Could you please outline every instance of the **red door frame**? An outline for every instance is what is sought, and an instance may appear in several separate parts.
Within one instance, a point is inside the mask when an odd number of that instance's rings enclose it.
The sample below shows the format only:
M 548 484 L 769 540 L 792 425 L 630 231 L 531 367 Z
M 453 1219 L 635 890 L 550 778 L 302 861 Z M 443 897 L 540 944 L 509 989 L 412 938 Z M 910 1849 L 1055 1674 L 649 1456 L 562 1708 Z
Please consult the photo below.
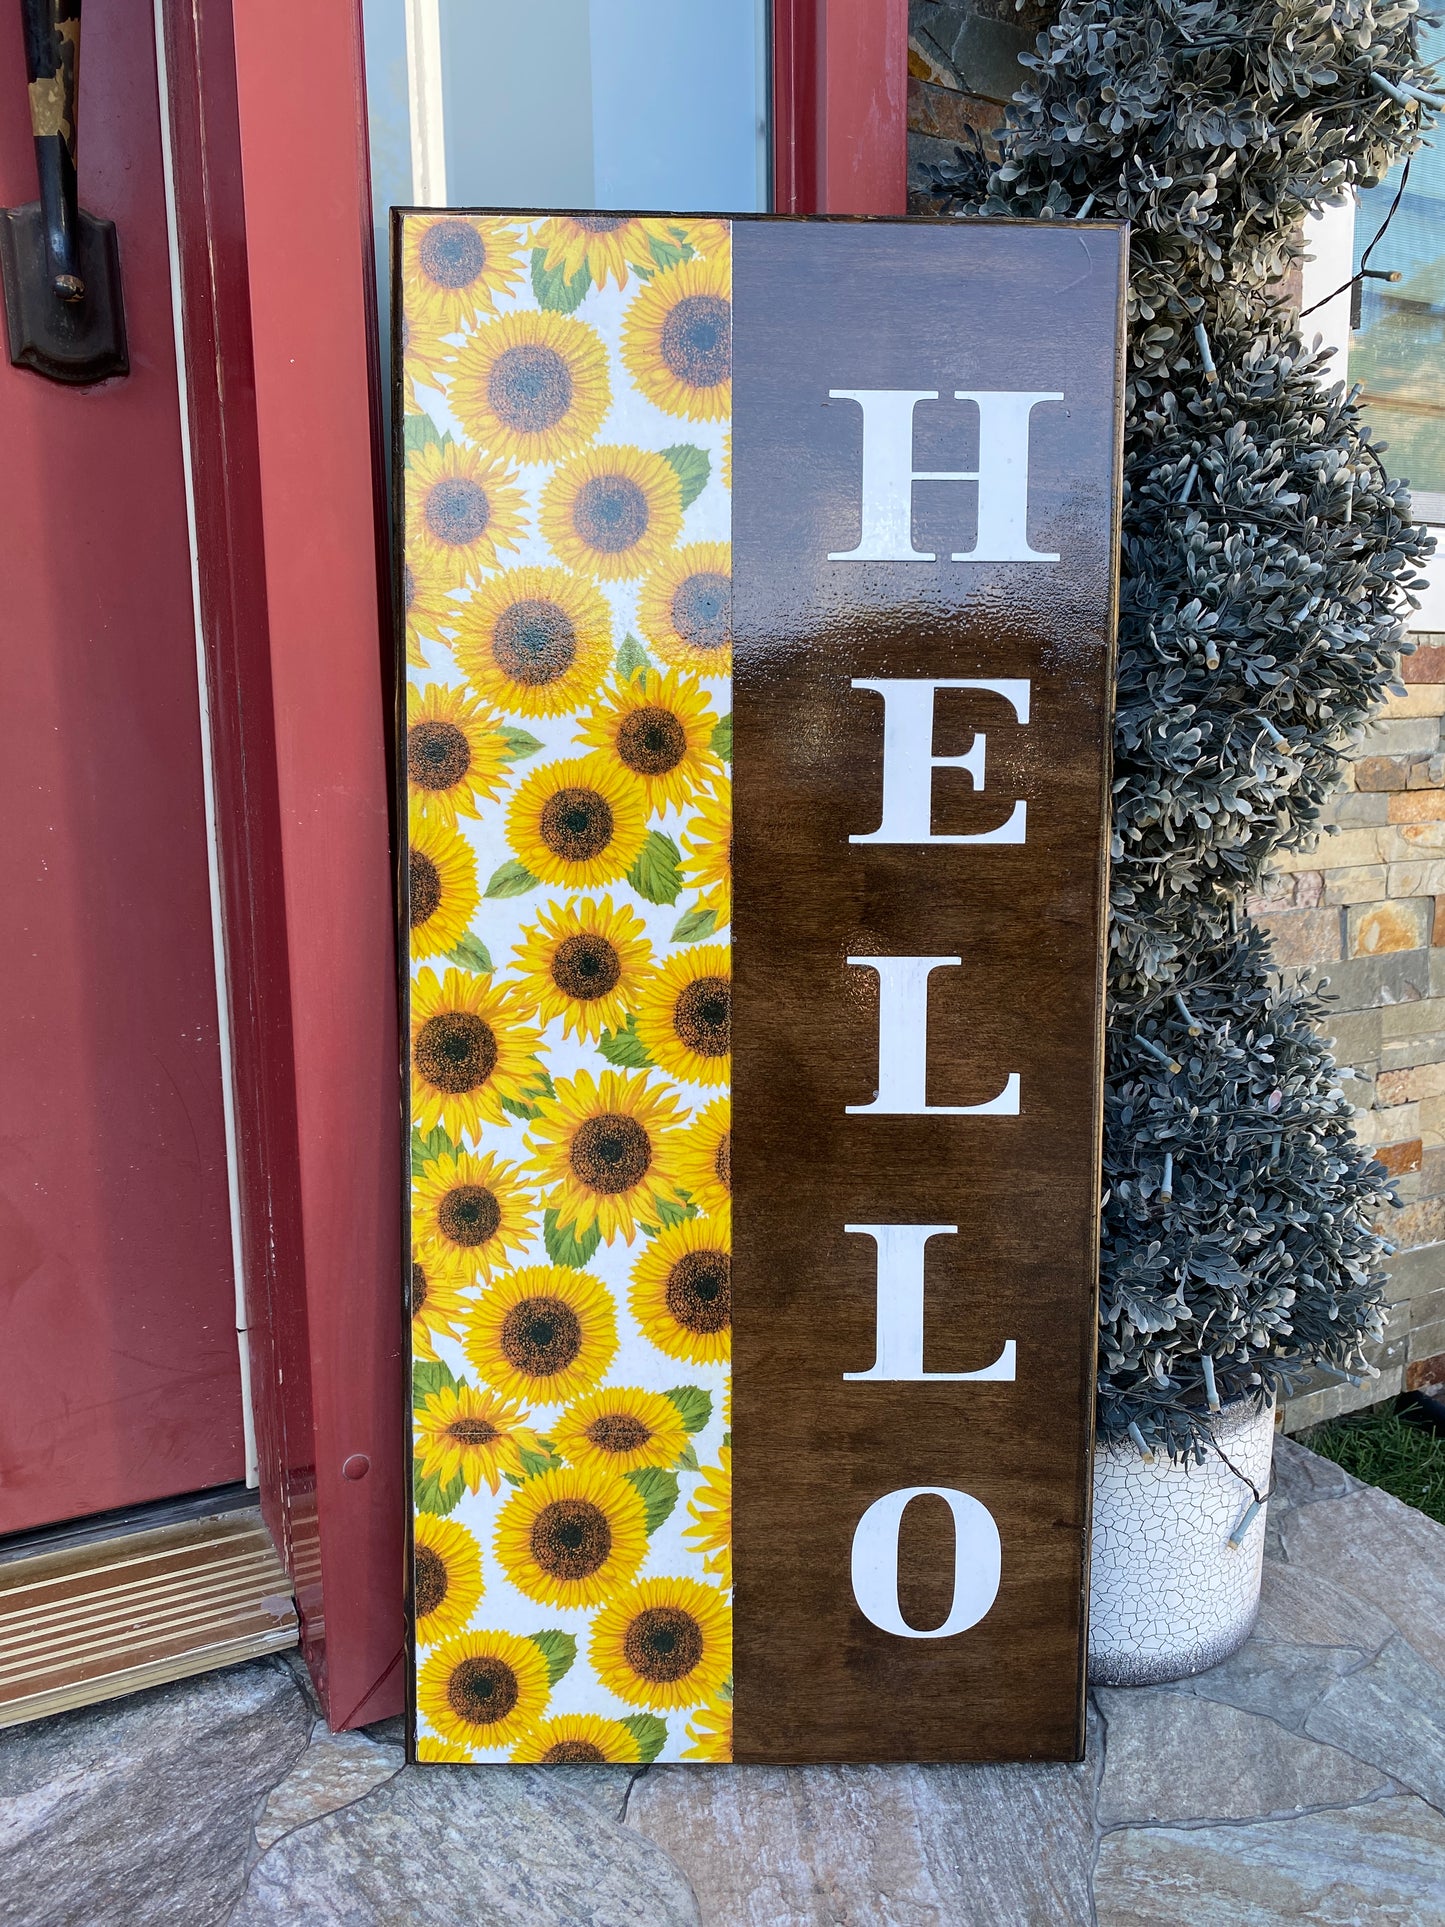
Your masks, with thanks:
M 310 10 L 303 61 L 295 59 L 295 6 L 282 0 L 164 0 L 203 613 L 211 691 L 242 1173 L 242 1224 L 264 1509 L 296 1583 L 305 1652 L 333 1728 L 384 1718 L 402 1706 L 403 1408 L 402 1388 L 401 1123 L 388 770 L 392 659 L 360 0 Z M 774 0 L 775 205 L 787 212 L 902 213 L 905 193 L 906 0 Z

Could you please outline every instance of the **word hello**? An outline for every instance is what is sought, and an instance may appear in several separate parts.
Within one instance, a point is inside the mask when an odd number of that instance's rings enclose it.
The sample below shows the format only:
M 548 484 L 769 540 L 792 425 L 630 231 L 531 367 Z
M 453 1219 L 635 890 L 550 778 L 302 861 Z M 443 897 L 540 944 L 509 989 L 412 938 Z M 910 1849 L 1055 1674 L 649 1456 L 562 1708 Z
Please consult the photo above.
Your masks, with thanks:
M 954 400 L 978 408 L 979 464 L 971 471 L 918 471 L 913 468 L 913 414 L 918 402 L 938 400 L 938 391 L 838 389 L 830 397 L 857 403 L 863 414 L 861 534 L 855 548 L 829 555 L 830 561 L 937 561 L 912 545 L 913 485 L 923 480 L 971 483 L 978 489 L 975 546 L 953 554 L 952 561 L 1057 563 L 1058 555 L 1032 549 L 1028 537 L 1029 431 L 1034 408 L 1064 399 L 1059 393 L 954 391 Z M 851 1541 L 851 1583 L 856 1604 L 872 1625 L 898 1638 L 948 1638 L 977 1624 L 991 1610 L 1000 1584 L 1001 1546 L 997 1524 L 986 1506 L 970 1494 L 946 1487 L 908 1487 L 889 1492 L 867 1506 Z M 1027 834 L 1027 803 L 1018 798 L 1000 827 L 973 835 L 939 834 L 933 828 L 933 775 L 938 768 L 961 768 L 979 793 L 986 789 L 986 736 L 979 731 L 963 755 L 939 758 L 933 752 L 936 695 L 940 689 L 982 689 L 1005 698 L 1021 726 L 1030 719 L 1030 681 L 1023 679 L 885 679 L 854 679 L 852 688 L 879 696 L 884 703 L 882 800 L 879 825 L 852 843 L 1023 845 Z M 993 1098 L 975 1105 L 930 1104 L 927 1093 L 927 997 L 932 973 L 962 965 L 961 956 L 849 956 L 848 966 L 875 971 L 879 987 L 878 1087 L 871 1103 L 846 1107 L 851 1115 L 1018 1117 L 1021 1110 L 1020 1077 L 1009 1071 Z M 874 1240 L 876 1265 L 876 1352 L 870 1368 L 843 1374 L 857 1382 L 1012 1382 L 1016 1375 L 1016 1341 L 1009 1339 L 993 1364 L 964 1374 L 931 1372 L 925 1366 L 925 1250 L 930 1240 L 959 1233 L 954 1224 L 854 1224 L 844 1231 Z M 942 1624 L 929 1630 L 912 1627 L 903 1617 L 898 1598 L 898 1545 L 903 1516 L 911 1501 L 928 1495 L 945 1501 L 955 1526 L 952 1604 Z

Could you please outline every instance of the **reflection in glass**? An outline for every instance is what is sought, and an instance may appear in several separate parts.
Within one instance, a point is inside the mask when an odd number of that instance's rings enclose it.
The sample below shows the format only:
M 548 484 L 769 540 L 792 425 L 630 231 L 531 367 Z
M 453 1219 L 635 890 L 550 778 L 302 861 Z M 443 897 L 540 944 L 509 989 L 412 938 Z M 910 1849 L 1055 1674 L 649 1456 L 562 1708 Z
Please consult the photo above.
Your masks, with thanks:
M 1370 422 L 1389 446 L 1389 470 L 1411 482 L 1417 516 L 1432 521 L 1445 521 L 1445 154 L 1439 145 L 1422 147 L 1413 157 L 1400 206 L 1370 257 L 1369 268 L 1400 273 L 1398 283 L 1369 279 L 1360 284 L 1357 321 L 1351 342 L 1349 376 L 1362 384 Z M 1396 166 L 1378 186 L 1360 193 L 1355 228 L 1354 270 L 1358 272 L 1364 252 L 1385 221 L 1400 185 L 1402 169 Z M 1421 25 L 1422 52 L 1439 61 L 1445 54 L 1445 28 Z

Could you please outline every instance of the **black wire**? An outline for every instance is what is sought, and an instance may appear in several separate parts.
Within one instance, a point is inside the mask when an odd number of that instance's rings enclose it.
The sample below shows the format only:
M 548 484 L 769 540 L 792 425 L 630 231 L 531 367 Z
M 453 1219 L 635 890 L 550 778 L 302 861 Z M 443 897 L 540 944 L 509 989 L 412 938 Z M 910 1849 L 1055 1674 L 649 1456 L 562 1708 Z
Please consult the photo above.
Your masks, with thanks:
M 1408 181 L 1413 154 L 1404 160 L 1400 182 L 1392 203 L 1383 221 L 1361 256 L 1359 269 L 1345 283 L 1328 295 L 1300 312 L 1300 319 L 1335 300 L 1338 296 L 1350 290 L 1363 277 L 1372 252 L 1383 236 L 1399 207 Z

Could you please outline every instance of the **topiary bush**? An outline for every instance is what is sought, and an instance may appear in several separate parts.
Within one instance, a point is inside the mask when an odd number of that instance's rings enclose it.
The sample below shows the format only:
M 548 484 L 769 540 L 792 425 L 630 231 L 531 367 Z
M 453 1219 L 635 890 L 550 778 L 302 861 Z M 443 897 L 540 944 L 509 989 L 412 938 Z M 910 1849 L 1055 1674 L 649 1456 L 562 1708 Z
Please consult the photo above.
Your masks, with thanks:
M 992 169 L 977 152 L 934 174 L 929 198 L 940 209 L 1053 219 L 1108 217 L 1131 222 L 1128 369 L 1117 710 L 1099 1393 L 1100 1434 L 1177 1454 L 1201 1450 L 1221 1402 L 1286 1392 L 1315 1365 L 1355 1377 L 1382 1328 L 1377 1212 L 1390 1196 L 1383 1168 L 1356 1144 L 1312 994 L 1283 983 L 1244 907 L 1273 856 L 1313 838 L 1343 757 L 1391 684 L 1429 535 L 1411 520 L 1407 488 L 1390 477 L 1354 394 L 1331 382 L 1278 287 L 1299 254 L 1302 217 L 1379 177 L 1420 142 L 1436 104 L 1433 70 L 1419 58 L 1414 0 L 1220 4 L 1220 0 L 1066 0 L 1008 113 Z

